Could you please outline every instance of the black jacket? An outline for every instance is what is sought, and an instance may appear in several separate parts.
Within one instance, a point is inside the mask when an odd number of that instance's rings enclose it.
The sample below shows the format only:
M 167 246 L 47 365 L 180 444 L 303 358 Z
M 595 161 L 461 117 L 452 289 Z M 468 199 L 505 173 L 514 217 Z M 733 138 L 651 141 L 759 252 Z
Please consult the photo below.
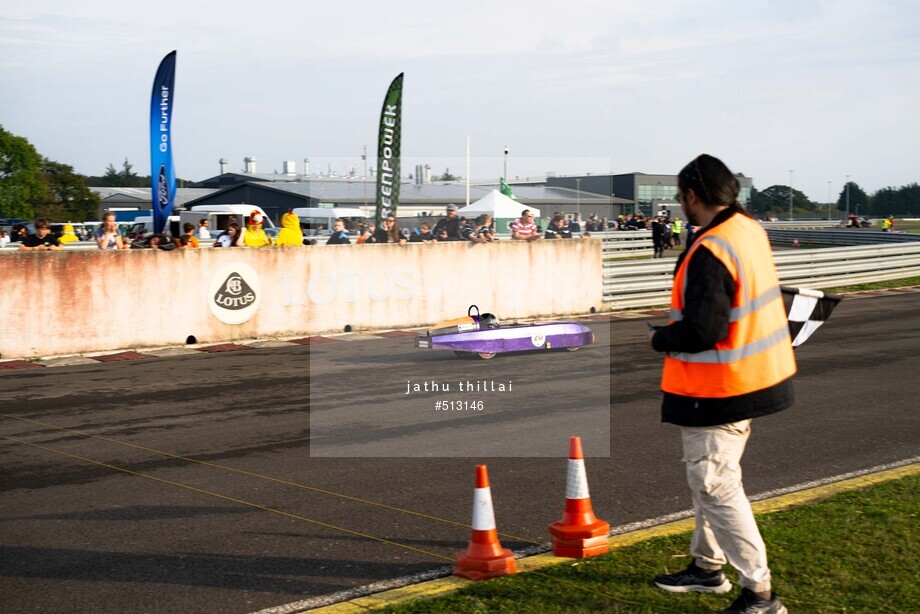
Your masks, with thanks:
M 682 320 L 658 329 L 652 340 L 653 349 L 662 352 L 687 352 L 694 353 L 710 349 L 728 334 L 729 314 L 736 285 L 729 271 L 707 248 L 701 245 L 688 265 L 686 291 Z M 665 392 L 662 407 L 662 421 L 685 426 L 712 426 L 775 413 L 792 405 L 795 400 L 791 377 L 773 386 L 747 394 L 722 398 L 703 398 L 689 397 Z M 730 208 L 719 213 L 708 227 L 700 231 L 699 236 L 738 213 Z M 678 259 L 675 271 L 680 267 L 692 245 L 688 245 Z
M 329 238 L 326 243 L 327 245 L 350 244 L 350 239 L 345 231 L 338 232 L 334 232 Z
M 389 242 L 389 236 L 385 228 L 379 227 L 374 231 L 373 235 L 374 243 L 378 243 L 381 244 Z
M 544 237 L 546 239 L 554 239 L 558 238 L 563 239 L 572 239 L 572 231 L 568 227 L 556 228 L 551 224 L 550 225 L 545 232 Z
M 437 239 L 430 231 L 423 233 L 417 228 L 411 232 L 409 237 L 408 242 L 418 242 L 431 241 Z
M 442 230 L 446 231 L 448 240 L 460 240 L 460 219 L 456 216 L 452 218 L 446 217 L 437 222 L 432 232 L 437 239 L 439 234 Z
M 664 224 L 656 220 L 651 223 L 651 226 L 653 243 L 658 244 L 664 242 L 665 230 Z

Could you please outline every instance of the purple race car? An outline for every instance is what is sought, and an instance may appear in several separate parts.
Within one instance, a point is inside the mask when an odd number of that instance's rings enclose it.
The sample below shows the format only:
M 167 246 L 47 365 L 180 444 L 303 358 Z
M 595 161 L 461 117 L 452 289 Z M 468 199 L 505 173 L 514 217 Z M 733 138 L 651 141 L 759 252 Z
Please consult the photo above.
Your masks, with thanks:
M 572 351 L 594 342 L 594 333 L 586 326 L 575 322 L 531 323 L 516 323 L 502 326 L 495 315 L 487 313 L 480 314 L 478 307 L 474 305 L 468 309 L 468 316 L 438 323 L 423 336 L 416 336 L 416 347 L 426 349 L 436 349 L 453 350 L 456 355 L 463 357 L 475 355 L 483 359 L 492 359 L 497 353 L 562 348 Z M 477 314 L 472 314 L 474 308 Z

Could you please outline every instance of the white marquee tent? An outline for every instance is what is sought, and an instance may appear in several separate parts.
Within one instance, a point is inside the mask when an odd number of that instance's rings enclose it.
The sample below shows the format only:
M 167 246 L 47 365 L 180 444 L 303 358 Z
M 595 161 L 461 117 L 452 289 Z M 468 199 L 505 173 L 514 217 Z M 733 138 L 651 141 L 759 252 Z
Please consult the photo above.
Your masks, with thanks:
M 520 217 L 521 213 L 524 209 L 528 209 L 533 213 L 536 218 L 540 218 L 540 210 L 532 206 L 522 204 L 512 199 L 498 191 L 493 189 L 486 196 L 471 204 L 458 210 L 458 215 L 470 218 L 483 213 L 489 213 L 496 219 L 516 219 Z

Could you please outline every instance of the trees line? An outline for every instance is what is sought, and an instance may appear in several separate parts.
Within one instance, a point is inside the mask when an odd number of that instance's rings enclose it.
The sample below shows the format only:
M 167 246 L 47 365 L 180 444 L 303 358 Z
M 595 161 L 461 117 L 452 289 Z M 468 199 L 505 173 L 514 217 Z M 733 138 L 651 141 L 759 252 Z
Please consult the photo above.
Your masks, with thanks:
M 99 195 L 88 187 L 147 187 L 151 185 L 149 176 L 139 176 L 126 157 L 120 172 L 110 163 L 104 175 L 98 176 L 84 176 L 76 172 L 72 166 L 53 161 L 41 155 L 27 139 L 8 132 L 0 124 L 0 217 L 28 219 L 42 217 L 50 221 L 63 221 L 80 222 L 97 219 L 101 202 Z
M 798 190 L 792 189 L 792 206 L 794 215 L 814 217 L 825 217 L 829 212 L 836 217 L 847 211 L 861 215 L 883 217 L 888 215 L 903 216 L 920 216 L 920 184 L 914 183 L 899 187 L 889 187 L 883 188 L 869 195 L 856 182 L 848 182 L 841 190 L 836 201 L 832 203 L 823 203 L 810 200 L 805 194 Z M 766 217 L 788 217 L 790 201 L 790 187 L 785 185 L 773 185 L 762 191 L 753 189 L 747 209 Z
M 0 124 L 0 217 L 28 219 L 43 217 L 50 221 L 66 222 L 80 222 L 97 219 L 101 202 L 99 195 L 89 187 L 150 187 L 150 176 L 141 176 L 133 171 L 133 166 L 126 158 L 120 171 L 110 164 L 102 176 L 84 176 L 76 172 L 72 166 L 53 161 L 41 155 L 27 139 L 8 132 Z
M 27 139 L 15 135 L 7 131 L 0 124 L 0 217 L 30 219 L 37 217 L 44 217 L 49 220 L 78 222 L 96 218 L 100 204 L 99 196 L 88 188 L 84 177 L 75 172 L 72 166 L 53 161 L 40 155 Z

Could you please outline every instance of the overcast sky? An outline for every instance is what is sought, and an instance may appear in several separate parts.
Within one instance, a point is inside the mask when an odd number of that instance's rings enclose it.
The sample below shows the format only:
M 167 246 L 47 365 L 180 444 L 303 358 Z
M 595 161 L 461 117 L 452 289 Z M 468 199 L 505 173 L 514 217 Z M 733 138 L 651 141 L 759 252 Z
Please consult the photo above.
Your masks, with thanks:
M 838 194 L 848 174 L 867 191 L 920 180 L 920 2 L 905 0 L 654 1 L 594 0 L 444 3 L 391 0 L 384 2 L 242 2 L 83 0 L 5 4 L 0 26 L 0 125 L 30 140 L 44 156 L 73 166 L 83 174 L 98 174 L 127 157 L 141 174 L 149 174 L 148 120 L 151 83 L 159 61 L 169 50 L 178 50 L 173 133 L 177 176 L 195 181 L 218 174 L 221 156 L 237 171 L 246 155 L 256 157 L 258 172 L 281 171 L 284 159 L 342 171 L 343 162 L 359 165 L 362 145 L 375 157 L 376 127 L 383 96 L 392 78 L 404 71 L 403 175 L 419 162 L 464 176 L 465 138 L 472 137 L 473 177 L 498 177 L 502 172 L 502 149 L 510 147 L 509 175 L 642 172 L 674 174 L 698 152 L 719 156 L 734 170 L 753 177 L 757 188 L 790 183 L 818 202 Z

